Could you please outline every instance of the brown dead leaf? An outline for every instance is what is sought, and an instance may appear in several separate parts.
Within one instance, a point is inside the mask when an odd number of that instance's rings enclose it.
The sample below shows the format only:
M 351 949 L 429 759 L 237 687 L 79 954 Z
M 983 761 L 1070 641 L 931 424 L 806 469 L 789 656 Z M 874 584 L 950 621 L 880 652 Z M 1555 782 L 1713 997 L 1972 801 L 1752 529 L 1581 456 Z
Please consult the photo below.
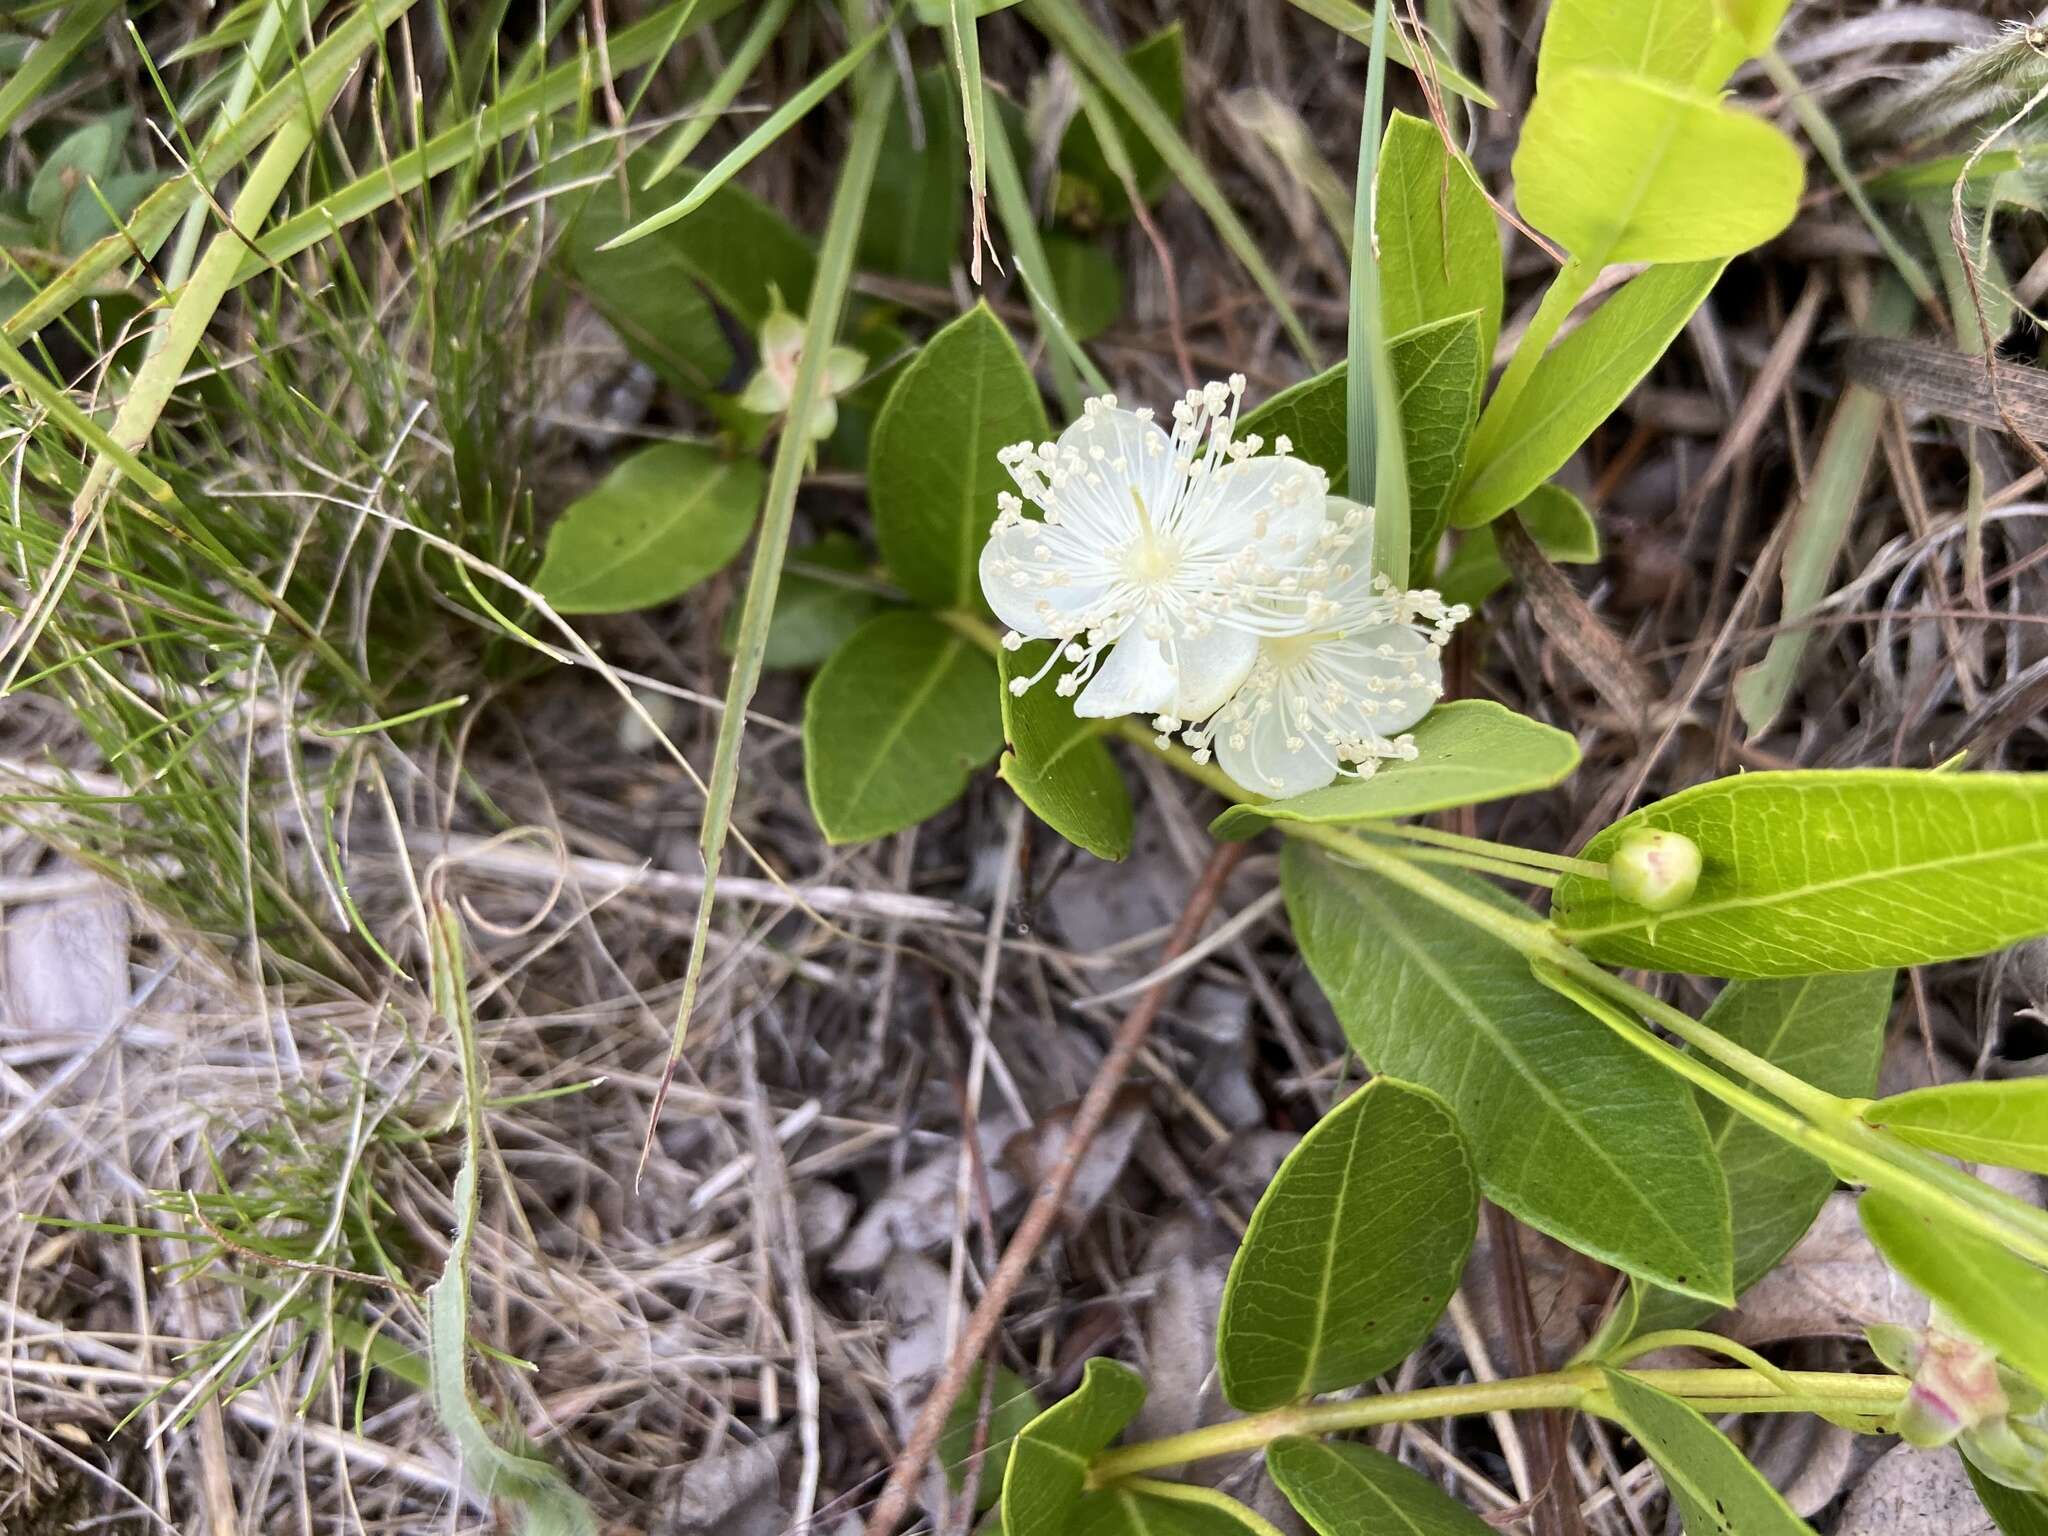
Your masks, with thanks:
M 1067 1198 L 1065 1215 L 1072 1224 L 1084 1221 L 1116 1185 L 1138 1137 L 1150 1121 L 1150 1097 L 1142 1085 L 1127 1085 L 1118 1091 L 1107 1118 L 1084 1150 Z M 1049 1176 L 1064 1151 L 1070 1124 L 1080 1104 L 1077 1100 L 1051 1112 L 1026 1131 L 1016 1133 L 1004 1144 L 1001 1163 L 1024 1186 L 1035 1186 Z
M 1739 1306 L 1717 1325 L 1731 1337 L 1752 1347 L 1793 1339 L 1824 1337 L 1860 1337 L 1866 1324 L 1884 1322 L 1920 1327 L 1928 1320 L 1928 1302 L 1886 1266 L 1861 1230 L 1854 1195 L 1838 1193 L 1830 1197 L 1811 1229 L 1779 1265 L 1746 1293 Z
M 904 1173 L 866 1209 L 828 1264 L 833 1273 L 857 1276 L 878 1270 L 895 1251 L 924 1252 L 952 1238 L 959 1224 L 956 1200 L 960 1170 L 958 1151 L 950 1149 Z M 1018 1121 L 1005 1115 L 992 1115 L 982 1121 L 977 1134 L 994 1207 L 999 1212 L 1017 1197 L 1023 1187 L 1002 1164 L 997 1154 L 1018 1130 Z

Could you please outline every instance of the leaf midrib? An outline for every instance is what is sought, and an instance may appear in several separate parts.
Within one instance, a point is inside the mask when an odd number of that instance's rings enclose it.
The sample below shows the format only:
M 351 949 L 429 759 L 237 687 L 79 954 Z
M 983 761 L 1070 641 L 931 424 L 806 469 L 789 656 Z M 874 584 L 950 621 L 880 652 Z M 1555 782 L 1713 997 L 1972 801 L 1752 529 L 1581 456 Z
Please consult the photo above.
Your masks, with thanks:
M 934 658 L 934 665 L 908 698 L 904 706 L 880 737 L 874 740 L 868 766 L 856 779 L 844 803 L 849 814 L 863 805 L 867 791 L 889 758 L 895 744 L 902 736 L 927 700 L 936 692 L 940 682 L 966 643 L 950 633 Z
M 637 560 L 690 517 L 695 511 L 733 472 L 731 464 L 719 464 L 700 480 L 696 489 L 666 520 L 650 519 L 642 537 L 604 565 L 592 567 L 584 580 L 571 584 L 566 592 L 558 590 L 554 600 L 557 607 L 578 601 L 578 593 L 603 595 L 606 583 L 621 569 Z

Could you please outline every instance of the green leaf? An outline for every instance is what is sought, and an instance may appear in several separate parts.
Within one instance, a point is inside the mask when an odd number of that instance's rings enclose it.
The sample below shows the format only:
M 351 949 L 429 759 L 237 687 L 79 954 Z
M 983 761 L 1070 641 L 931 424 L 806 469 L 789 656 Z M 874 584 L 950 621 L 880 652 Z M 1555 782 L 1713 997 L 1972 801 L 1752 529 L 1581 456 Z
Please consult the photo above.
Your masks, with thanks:
M 1001 705 L 1004 736 L 1010 748 L 998 763 L 998 774 L 1036 816 L 1067 840 L 1102 859 L 1121 860 L 1129 854 L 1133 836 L 1133 810 L 1124 780 L 1102 736 L 1104 722 L 1081 719 L 1047 680 L 1019 695 L 1010 690 L 1011 679 L 1033 677 L 1049 656 L 1053 642 L 1039 641 L 1000 655 Z
M 976 1499 L 976 1511 L 992 1508 L 1002 1496 L 1003 1474 L 1014 1438 L 1038 1417 L 1041 1408 L 1029 1384 L 1008 1367 L 998 1365 L 993 1386 L 991 1412 Z M 938 1456 L 950 1489 L 957 1493 L 964 1481 L 964 1470 L 973 1453 L 973 1436 L 981 1398 L 982 1365 L 978 1363 L 971 1371 L 966 1384 L 949 1415 L 939 1442 Z
M 1469 1139 L 1483 1192 L 1514 1215 L 1585 1253 L 1656 1283 L 1725 1304 L 1732 1299 L 1732 1253 L 1727 1192 L 1696 1103 L 1683 1084 L 1590 1016 L 1534 981 L 1523 957 L 1502 942 L 1447 916 L 1425 898 L 1290 841 L 1282 858 L 1282 886 L 1298 946 L 1356 1049 L 1370 1067 L 1431 1088 L 1446 1098 Z M 1453 876 L 1459 888 L 1516 913 L 1520 906 L 1476 878 Z
M 2048 1076 L 1999 1082 L 1965 1082 L 1910 1091 L 1873 1102 L 1861 1111 L 1864 1122 L 1891 1130 L 1903 1139 L 1966 1160 L 2048 1174 Z
M 1516 517 L 1550 561 L 1565 564 L 1597 564 L 1603 555 L 1599 531 L 1591 513 L 1575 494 L 1551 482 L 1537 487 L 1516 509 Z M 1501 556 L 1490 524 L 1466 532 L 1436 585 L 1447 603 L 1464 605 L 1476 612 L 1487 598 L 1513 578 Z
M 1093 242 L 1055 233 L 1044 236 L 1045 259 L 1068 331 L 1075 342 L 1086 342 L 1105 330 L 1121 316 L 1124 301 L 1122 273 L 1112 256 Z
M 2038 1387 L 2048 1387 L 2048 1273 L 1975 1233 L 1882 1192 L 1866 1191 L 1859 1200 L 1859 1212 L 1865 1231 L 1887 1262 L 1917 1289 L 1934 1301 L 1961 1330 L 1993 1352 L 2002 1364 L 2027 1376 Z
M 1619 262 L 1688 263 L 1731 256 L 1768 241 L 1791 223 L 1803 186 L 1803 166 L 1798 149 L 1773 125 L 1710 97 L 1631 75 L 1576 67 L 1559 73 L 1539 92 L 1526 117 L 1514 161 L 1517 206 L 1530 225 L 1561 244 L 1588 269 Z
M 1496 215 L 1467 162 L 1449 153 L 1433 124 L 1396 111 L 1388 124 L 1381 153 L 1375 223 L 1380 248 L 1383 316 L 1387 330 L 1397 337 L 1426 324 L 1471 312 L 1478 314 L 1478 357 L 1489 364 L 1499 331 L 1503 300 L 1502 258 Z
M 1274 395 L 1241 418 L 1237 436 L 1258 433 L 1270 443 L 1282 435 L 1289 438 L 1291 454 L 1326 471 L 1331 494 L 1348 494 L 1348 443 L 1346 414 L 1347 364 L 1339 363 Z
M 1455 1290 L 1477 1226 L 1478 1190 L 1463 1139 L 1448 1107 L 1434 1093 L 1382 1076 L 1357 1091 L 1323 1118 L 1288 1155 L 1257 1205 L 1230 1269 L 1217 1324 L 1217 1360 L 1225 1399 L 1244 1412 L 1259 1412 L 1313 1395 L 1370 1381 L 1423 1343 Z
M 165 179 L 155 171 L 114 174 L 98 182 L 98 196 L 82 188 L 64 210 L 58 234 L 58 244 L 67 257 L 74 256 L 115 229 L 115 223 L 108 218 L 108 208 L 124 224 L 142 200 Z
M 984 653 L 931 615 L 899 611 L 872 618 L 820 669 L 807 694 L 803 725 L 806 783 L 813 813 L 831 844 L 864 841 L 902 830 L 945 808 L 962 792 L 974 771 L 993 757 L 1002 745 L 996 667 Z
M 1580 760 L 1576 740 L 1569 734 L 1515 713 L 1489 700 L 1462 700 L 1436 706 L 1412 731 L 1418 755 L 1412 760 L 1390 759 L 1368 777 L 1352 778 L 1284 800 L 1234 806 L 1217 816 L 1210 831 L 1227 839 L 1254 836 L 1274 820 L 1338 824 L 1388 819 L 1483 802 L 1548 788 L 1568 777 Z
M 1289 1436 L 1275 1441 L 1266 1452 L 1266 1468 L 1274 1483 L 1319 1536 L 1486 1536 L 1492 1528 L 1422 1475 L 1366 1445 Z
M 1610 298 L 1578 329 L 1543 356 L 1505 416 L 1484 415 L 1468 452 L 1463 482 L 1453 502 L 1451 522 L 1458 527 L 1475 527 L 1524 501 L 1560 467 L 1633 390 L 1712 289 L 1725 262 L 1709 261 L 1651 268 Z
M 1694 85 L 1713 52 L 1719 20 L 1714 0 L 1556 0 L 1546 18 L 1537 61 L 1537 88 L 1540 93 L 1553 87 L 1570 88 L 1561 78 L 1571 70 L 1588 68 L 1646 78 L 1682 88 Z
M 1613 966 L 1750 978 L 1861 971 L 1968 957 L 2048 932 L 2048 775 L 1868 770 L 1763 771 L 1710 782 L 1636 811 L 1590 841 L 1584 856 L 1600 860 L 1633 828 L 1649 827 L 1682 833 L 1700 846 L 1704 869 L 1692 900 L 1676 910 L 1654 915 L 1616 897 L 1605 882 L 1569 875 L 1556 889 L 1552 915 L 1563 936 L 1594 959 Z
M 1016 1435 L 1003 1484 L 1001 1518 L 1002 1536 L 1072 1536 L 1077 1507 L 1081 1504 L 1089 1460 L 1113 1441 L 1143 1405 L 1146 1390 L 1138 1374 L 1120 1363 L 1098 1357 L 1087 1360 L 1081 1385 L 1069 1396 L 1042 1413 Z
M 867 563 L 856 540 L 844 533 L 834 531 L 813 544 L 790 552 L 782 575 L 762 657 L 764 668 L 811 668 L 824 662 L 865 622 L 891 605 L 882 595 L 857 582 L 833 579 L 838 574 L 858 578 Z M 739 616 L 736 609 L 729 613 L 720 647 L 730 656 L 736 642 Z
M 1438 546 L 1448 522 L 1450 498 L 1460 474 L 1476 417 L 1480 382 L 1485 374 L 1478 313 L 1470 311 L 1397 336 L 1390 344 L 1390 364 L 1399 392 L 1399 412 L 1408 471 L 1411 552 L 1409 586 L 1426 585 L 1434 572 Z
M 671 442 L 645 447 L 622 460 L 595 488 L 571 504 L 551 528 L 535 586 L 560 613 L 614 613 L 648 607 L 671 600 L 727 565 L 744 545 L 763 501 L 763 475 L 758 462 L 726 459 L 702 443 Z
M 869 494 L 880 552 L 895 579 L 913 599 L 933 608 L 981 605 L 977 562 L 996 514 L 997 495 L 1013 483 L 996 458 L 1000 449 L 1023 440 L 1039 441 L 1049 435 L 1043 405 L 1028 368 L 1002 324 L 985 305 L 979 304 L 936 335 L 898 379 L 875 425 L 869 469 Z
M 58 142 L 38 168 L 27 193 L 26 208 L 30 217 L 52 231 L 68 205 L 77 200 L 93 201 L 86 182 L 105 183 L 118 165 L 131 114 L 124 108 L 89 121 Z
M 1146 1479 L 1119 1483 L 1103 1491 L 1085 1494 L 1076 1506 L 1072 1522 L 1062 1536 L 1282 1536 L 1269 1522 L 1228 1496 L 1212 1488 Z
M 1745 58 L 1761 54 L 1770 48 L 1792 0 L 1716 0 L 1716 8 L 1722 21 L 1736 34 Z
M 1613 1406 L 1611 1417 L 1626 1428 L 1656 1464 L 1680 1512 L 1687 1536 L 1811 1536 L 1811 1530 L 1739 1450 L 1691 1406 L 1624 1372 L 1602 1370 Z
M 1060 145 L 1060 210 L 1085 226 L 1128 221 L 1132 210 L 1121 182 L 1111 168 L 1101 141 L 1084 114 L 1075 114 Z M 1123 61 L 1172 124 L 1181 123 L 1185 99 L 1182 29 L 1177 22 L 1125 51 Z M 1161 155 L 1129 115 L 1112 101 L 1106 106 L 1128 157 L 1135 182 L 1149 205 L 1162 195 L 1172 180 Z
M 892 113 L 859 244 L 859 262 L 866 268 L 940 286 L 946 282 L 960 244 L 964 215 L 963 193 L 966 176 L 964 125 L 949 66 L 935 65 L 917 77 L 917 105 L 922 134 L 922 144 L 914 137 L 909 102 L 901 95 Z
M 1989 1478 L 1965 1458 L 1965 1467 L 1973 1487 L 1985 1508 L 1992 1516 L 2002 1536 L 2048 1536 L 2048 1497 L 2041 1494 L 2007 1487 Z
M 1859 1099 L 1875 1089 L 1896 974 L 1888 970 L 1853 975 L 1729 983 L 1703 1017 L 1703 1023 L 1727 1039 L 1828 1093 Z M 1806 1231 L 1838 1181 L 1826 1165 L 1737 1114 L 1721 1102 L 1702 1097 L 1700 1107 L 1728 1185 L 1733 1216 L 1734 1284 L 1738 1295 L 1769 1272 Z M 1691 1326 L 1710 1314 L 1704 1303 L 1648 1288 L 1641 1295 L 1635 1333 Z

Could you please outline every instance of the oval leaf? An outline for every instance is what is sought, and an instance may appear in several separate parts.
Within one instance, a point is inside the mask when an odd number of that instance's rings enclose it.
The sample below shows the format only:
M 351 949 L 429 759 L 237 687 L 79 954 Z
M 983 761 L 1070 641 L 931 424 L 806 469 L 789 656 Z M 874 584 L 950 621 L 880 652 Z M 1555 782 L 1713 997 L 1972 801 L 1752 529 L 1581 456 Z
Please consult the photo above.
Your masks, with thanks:
M 1866 1124 L 1887 1128 L 1904 1139 L 1962 1159 L 2048 1174 L 2048 1078 L 2037 1077 L 2003 1082 L 1967 1082 L 1920 1089 L 1876 1101 L 1861 1111 Z
M 1023 440 L 1042 441 L 1049 429 L 1036 385 L 1008 332 L 985 305 L 979 305 L 939 332 L 899 377 L 875 424 L 869 464 L 869 492 L 880 553 L 897 581 L 913 599 L 931 608 L 981 607 L 977 562 L 995 517 L 997 496 L 1014 485 L 995 457 L 1000 449 Z
M 1448 1107 L 1433 1093 L 1379 1076 L 1326 1115 L 1289 1154 L 1259 1201 L 1231 1267 L 1218 1318 L 1217 1358 L 1224 1395 L 1233 1406 L 1251 1413 L 1371 1380 L 1422 1344 L 1454 1292 L 1476 1229 L 1478 1190 L 1464 1141 Z
M 1580 752 L 1573 736 L 1485 700 L 1463 700 L 1439 705 L 1413 729 L 1417 758 L 1384 762 L 1370 777 L 1343 779 L 1327 787 L 1283 800 L 1231 807 L 1213 821 L 1211 831 L 1220 838 L 1249 838 L 1274 821 L 1344 824 L 1401 817 L 1537 791 L 1558 784 L 1576 768 Z
M 1887 1262 L 1942 1309 L 1961 1330 L 1993 1352 L 2003 1364 L 2028 1376 L 2037 1385 L 2048 1389 L 2048 1274 L 1993 1242 L 1881 1192 L 1870 1191 L 1860 1197 L 1859 1212 L 1864 1229 Z
M 1468 449 L 1464 478 L 1451 507 L 1451 522 L 1458 527 L 1478 527 L 1525 500 L 1556 472 L 1634 389 L 1714 286 L 1726 262 L 1720 260 L 1651 268 L 1608 299 L 1585 323 L 1544 355 L 1505 415 L 1491 409 L 1482 417 Z
M 1729 983 L 1701 1020 L 1729 1040 L 1823 1090 L 1851 1099 L 1867 1096 L 1876 1084 L 1896 975 L 1888 970 L 1853 975 Z M 1738 1295 L 1764 1276 L 1805 1233 L 1838 1181 L 1828 1166 L 1702 1094 L 1700 1108 L 1728 1184 L 1733 1216 L 1734 1285 Z M 1694 1299 L 1650 1288 L 1641 1295 L 1633 1333 L 1692 1326 L 1710 1314 L 1711 1308 Z
M 1081 1497 L 1065 1536 L 1281 1536 L 1269 1522 L 1219 1490 L 1190 1484 L 1162 1482 L 1146 1479 L 1140 1487 L 1119 1484 Z
M 830 843 L 874 839 L 909 827 L 944 808 L 961 793 L 974 770 L 991 759 L 1002 745 L 995 666 L 984 653 L 928 614 L 905 612 L 881 615 L 862 626 L 817 674 L 807 695 L 803 725 L 806 783 L 813 812 Z
M 1681 87 L 1694 85 L 1715 52 L 1717 23 L 1716 0 L 1663 0 L 1647 4 L 1642 0 L 1556 0 L 1546 17 L 1537 62 L 1537 86 L 1540 93 L 1571 69 L 1587 68 L 1637 75 Z
M 726 459 L 710 448 L 696 443 L 662 443 L 640 450 L 620 462 L 597 487 L 572 503 L 550 529 L 545 554 L 534 586 L 562 613 L 612 613 L 644 608 L 673 599 L 728 564 L 744 545 L 763 500 L 764 478 L 758 462 Z
M 1768 241 L 1791 223 L 1804 184 L 1799 150 L 1773 125 L 1711 97 L 1640 76 L 1579 67 L 1557 73 L 1531 104 L 1513 162 L 1518 209 L 1533 227 L 1559 242 L 1588 269 L 1621 262 L 1687 263 L 1732 256 Z
M 1689 1405 L 1625 1373 L 1603 1369 L 1614 1420 L 1624 1426 L 1656 1464 L 1680 1512 L 1687 1536 L 1812 1536 L 1811 1528 L 1800 1520 L 1783 1498 L 1731 1442 Z
M 1029 1384 L 1006 1366 L 998 1365 L 991 1395 L 991 1410 L 983 1456 L 983 1472 L 977 1484 L 976 1510 L 992 1508 L 1001 1496 L 1002 1474 L 1017 1434 L 1038 1416 L 1041 1408 Z M 957 1493 L 963 1484 L 965 1470 L 973 1455 L 974 1433 L 980 1405 L 982 1365 L 977 1363 L 948 1417 L 937 1450 L 949 1489 Z
M 1046 661 L 1052 642 L 1040 641 L 1000 655 L 1002 729 L 1010 749 L 999 762 L 998 772 L 1031 811 L 1068 841 L 1103 859 L 1120 860 L 1129 854 L 1133 836 L 1133 810 L 1123 778 L 1101 734 L 1103 722 L 1078 718 L 1070 701 L 1059 697 L 1048 681 L 1017 696 L 1009 688 L 1013 677 L 1031 678 Z
M 1146 1397 L 1144 1384 L 1136 1372 L 1117 1362 L 1098 1357 L 1087 1360 L 1081 1385 L 1071 1395 L 1045 1410 L 1019 1431 L 1013 1443 L 1003 1483 L 1001 1522 L 1003 1536 L 1070 1536 L 1083 1497 L 1089 1459 L 1110 1444 L 1138 1412 Z
M 1465 1536 L 1489 1536 L 1492 1528 L 1422 1475 L 1362 1444 L 1283 1436 L 1268 1449 L 1265 1465 L 1274 1483 L 1319 1536 Z
M 1396 338 L 1416 328 L 1471 312 L 1478 315 L 1478 356 L 1489 363 L 1500 326 L 1503 303 L 1503 271 L 1497 217 L 1468 163 L 1449 152 L 1433 124 L 1398 111 L 1392 114 L 1382 145 L 1374 213 L 1380 255 L 1382 324 Z
M 1725 1185 L 1696 1103 L 1684 1085 L 1593 1018 L 1536 982 L 1516 950 L 1446 915 L 1426 899 L 1290 841 L 1282 856 L 1282 884 L 1297 943 L 1359 1055 L 1372 1067 L 1441 1093 L 1466 1131 L 1482 1190 L 1503 1208 L 1576 1249 L 1661 1285 L 1724 1304 L 1732 1300 L 1730 1219 Z M 1459 877 L 1460 888 L 1518 912 L 1518 905 L 1478 879 Z
M 1680 832 L 1698 844 L 1705 864 L 1694 898 L 1677 910 L 1655 915 L 1616 897 L 1605 882 L 1569 875 L 1554 893 L 1553 918 L 1565 938 L 1607 965 L 1749 978 L 1863 971 L 1968 957 L 2048 932 L 2048 775 L 1868 770 L 1758 772 L 1710 782 L 1641 809 L 1596 835 L 1584 856 L 1602 860 L 1626 832 L 1644 826 Z

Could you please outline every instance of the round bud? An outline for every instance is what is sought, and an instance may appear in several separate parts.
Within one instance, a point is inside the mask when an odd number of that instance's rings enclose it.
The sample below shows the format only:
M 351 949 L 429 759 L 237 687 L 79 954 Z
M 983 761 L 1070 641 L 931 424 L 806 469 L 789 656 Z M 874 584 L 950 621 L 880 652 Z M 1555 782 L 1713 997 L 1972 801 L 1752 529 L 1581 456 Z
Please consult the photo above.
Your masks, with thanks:
M 1608 862 L 1608 876 L 1611 887 L 1619 897 L 1653 912 L 1667 912 L 1682 905 L 1692 897 L 1702 869 L 1702 856 L 1696 843 L 1680 833 L 1640 827 L 1623 837 Z

